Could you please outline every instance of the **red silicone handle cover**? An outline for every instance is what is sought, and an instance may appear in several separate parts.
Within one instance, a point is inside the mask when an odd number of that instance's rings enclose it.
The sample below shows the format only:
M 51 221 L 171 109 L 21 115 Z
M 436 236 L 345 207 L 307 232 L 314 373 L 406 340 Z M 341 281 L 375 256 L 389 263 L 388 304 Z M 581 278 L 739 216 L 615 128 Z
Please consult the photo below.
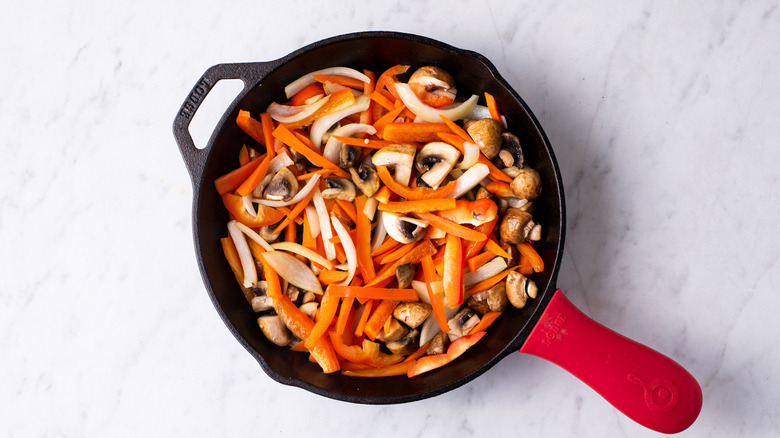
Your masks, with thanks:
M 656 431 L 670 434 L 683 431 L 693 423 L 701 410 L 702 402 L 701 388 L 693 376 L 673 360 L 645 346 L 616 333 L 588 317 L 566 299 L 561 291 L 557 290 L 538 322 L 521 348 L 520 352 L 534 355 L 557 364 L 588 385 L 619 410 L 638 423 Z

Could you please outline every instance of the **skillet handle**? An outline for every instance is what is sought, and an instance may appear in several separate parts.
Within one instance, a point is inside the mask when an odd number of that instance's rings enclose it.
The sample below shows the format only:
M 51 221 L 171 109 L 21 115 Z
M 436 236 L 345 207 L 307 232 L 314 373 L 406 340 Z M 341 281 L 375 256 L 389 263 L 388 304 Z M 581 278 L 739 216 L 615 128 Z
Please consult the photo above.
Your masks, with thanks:
M 567 300 L 561 291 L 557 291 L 519 352 L 537 356 L 557 364 L 588 385 L 624 414 L 645 427 L 668 434 L 681 432 L 690 426 L 698 416 L 702 405 L 702 391 L 696 379 L 682 367 L 671 359 L 645 346 L 616 333 L 588 317 Z
M 217 82 L 224 79 L 242 79 L 244 87 L 227 111 L 231 111 L 233 106 L 247 93 L 252 86 L 266 76 L 273 66 L 273 62 L 258 62 L 256 63 L 241 63 L 219 64 L 210 67 L 201 77 L 188 95 L 174 119 L 173 132 L 186 165 L 193 181 L 200 181 L 211 144 L 204 149 L 198 149 L 195 145 L 189 130 L 189 126 L 193 117 L 208 94 Z

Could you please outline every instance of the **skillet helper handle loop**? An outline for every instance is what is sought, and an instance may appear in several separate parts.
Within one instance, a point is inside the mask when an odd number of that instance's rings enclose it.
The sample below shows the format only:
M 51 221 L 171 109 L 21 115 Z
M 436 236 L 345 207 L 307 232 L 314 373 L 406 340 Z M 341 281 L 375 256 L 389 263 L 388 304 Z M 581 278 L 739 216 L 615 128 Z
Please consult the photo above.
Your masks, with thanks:
M 698 383 L 692 375 L 676 362 L 660 353 L 610 330 L 587 316 L 576 308 L 558 289 L 537 324 L 521 348 L 520 352 L 534 355 L 557 364 L 591 387 L 620 411 L 641 425 L 662 433 L 678 433 L 689 427 L 697 417 L 702 407 L 702 392 Z
M 218 64 L 207 69 L 191 90 L 174 119 L 173 132 L 183 158 L 193 180 L 198 181 L 204 169 L 206 158 L 208 154 L 208 148 L 198 150 L 189 131 L 189 126 L 197 110 L 218 81 L 225 79 L 242 79 L 244 87 L 239 96 L 243 96 L 253 84 L 263 78 L 271 69 L 271 63 L 242 63 Z

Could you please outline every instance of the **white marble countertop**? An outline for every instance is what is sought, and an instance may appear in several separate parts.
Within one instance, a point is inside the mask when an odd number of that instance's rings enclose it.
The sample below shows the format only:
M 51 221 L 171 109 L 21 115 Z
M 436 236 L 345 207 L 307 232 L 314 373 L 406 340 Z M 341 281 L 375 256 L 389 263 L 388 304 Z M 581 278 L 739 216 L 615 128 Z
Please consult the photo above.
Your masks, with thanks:
M 359 30 L 392 30 L 425 35 L 487 56 L 535 112 L 555 148 L 565 184 L 569 228 L 558 284 L 589 316 L 676 359 L 699 380 L 705 401 L 697 422 L 680 436 L 777 436 L 780 432 L 780 325 L 776 316 L 780 303 L 780 181 L 778 177 L 780 126 L 780 10 L 773 1 L 693 3 L 641 2 L 467 2 L 250 2 L 9 2 L 0 15 L 0 151 L 0 435 L 10 437 L 69 436 L 298 436 L 314 432 L 319 436 L 524 436 L 633 437 L 657 435 L 626 418 L 587 387 L 557 367 L 531 356 L 513 354 L 471 383 L 435 398 L 403 405 L 361 406 L 326 399 L 271 380 L 225 328 L 206 294 L 194 256 L 191 228 L 191 182 L 171 133 L 172 118 L 203 70 L 216 63 L 273 60 L 318 39 Z

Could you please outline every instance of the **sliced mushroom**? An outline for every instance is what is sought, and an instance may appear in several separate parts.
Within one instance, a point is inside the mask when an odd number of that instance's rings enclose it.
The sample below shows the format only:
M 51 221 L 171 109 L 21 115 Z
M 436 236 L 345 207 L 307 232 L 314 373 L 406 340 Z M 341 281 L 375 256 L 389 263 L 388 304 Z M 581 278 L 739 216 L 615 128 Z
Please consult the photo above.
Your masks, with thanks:
M 521 168 L 517 176 L 515 177 L 510 185 L 512 191 L 518 198 L 532 201 L 538 197 L 541 193 L 542 188 L 540 174 L 535 170 L 527 167 L 525 168 Z
M 370 197 L 374 195 L 381 185 L 376 171 L 370 162 L 366 163 L 362 163 L 358 169 L 350 168 L 349 170 L 354 183 L 366 196 Z
M 533 222 L 531 213 L 515 208 L 508 208 L 504 214 L 499 229 L 501 240 L 510 244 L 519 244 L 526 240 L 533 228 L 536 224 Z
M 502 140 L 501 136 L 503 131 L 503 125 L 499 122 L 491 118 L 485 118 L 469 123 L 466 129 L 480 149 L 480 150 L 488 159 L 492 160 L 500 151 L 502 144 Z
M 428 222 L 423 220 L 411 218 L 409 217 L 386 212 L 382 212 L 381 217 L 385 228 L 389 236 L 400 243 L 404 244 L 413 242 L 420 239 L 424 236 L 424 229 L 428 226 Z
M 471 296 L 467 303 L 468 307 L 478 314 L 483 315 L 488 312 L 500 312 L 506 309 L 509 303 L 506 292 L 506 281 L 502 281 L 489 289 L 478 293 Z
M 514 178 L 518 176 L 520 172 L 520 168 L 516 166 L 513 166 L 501 169 L 503 173 L 510 177 L 510 178 Z
M 503 245 L 502 247 L 507 253 L 510 257 L 506 261 L 508 269 L 509 268 L 516 266 L 519 262 L 520 255 L 519 251 L 516 246 L 509 244 L 511 245 Z
M 449 345 L 450 341 L 448 334 L 444 332 L 440 332 L 431 340 L 426 352 L 427 355 L 431 355 L 442 354 L 446 352 Z
M 295 340 L 295 338 L 278 315 L 266 315 L 258 318 L 257 321 L 260 328 L 264 335 L 273 343 L 279 346 L 286 346 Z
M 297 194 L 298 188 L 298 182 L 296 176 L 286 167 L 279 170 L 270 181 L 263 191 L 263 195 L 265 199 L 280 201 L 289 201 Z
M 387 331 L 383 329 L 378 332 L 380 333 L 376 336 L 376 340 L 384 342 L 391 342 L 401 340 L 408 332 L 410 330 L 394 318 L 392 318 Z
M 414 72 L 410 77 L 408 81 L 409 86 L 421 101 L 427 105 L 438 108 L 448 104 L 454 100 L 457 94 L 454 79 L 449 73 L 439 67 L 431 66 L 423 66 Z
M 524 168 L 524 154 L 518 137 L 510 132 L 503 132 L 501 137 L 502 139 L 502 151 L 506 151 L 511 154 L 514 163 L 506 166 L 508 167 L 514 166 L 520 168 Z
M 450 341 L 453 341 L 458 338 L 467 334 L 473 327 L 479 323 L 480 317 L 476 314 L 468 307 L 465 307 L 447 321 L 450 329 L 449 334 Z
M 292 284 L 288 284 L 288 286 L 285 292 L 287 296 L 296 306 L 300 306 L 303 302 L 303 298 L 305 294 L 302 290 Z
M 438 186 L 455 166 L 461 154 L 455 147 L 443 142 L 432 142 L 425 145 L 417 154 L 415 161 L 416 168 L 422 174 L 421 178 L 428 186 L 433 187 Z
M 418 301 L 413 302 L 402 302 L 396 306 L 393 312 L 393 316 L 407 325 L 412 328 L 416 328 L 424 322 L 427 317 L 432 313 L 432 305 Z
M 413 352 L 418 348 L 416 340 L 417 336 L 419 332 L 416 330 L 411 330 L 402 338 L 396 341 L 386 342 L 385 345 L 393 354 L 401 355 L 405 355 L 409 354 Z
M 252 289 L 253 296 L 250 302 L 254 312 L 258 313 L 263 312 L 274 309 L 273 304 L 273 299 L 267 296 L 267 281 L 258 281 Z
M 259 232 L 260 236 L 265 240 L 269 242 L 273 242 L 273 241 L 277 240 L 282 230 L 274 233 L 279 223 L 278 221 L 276 224 L 260 227 Z
M 507 277 L 506 282 L 506 294 L 509 301 L 515 308 L 523 308 L 529 298 L 536 298 L 538 290 L 537 286 L 534 281 L 528 278 L 522 274 L 516 271 L 511 271 Z
M 356 195 L 355 186 L 350 180 L 343 178 L 337 178 L 327 178 L 325 181 L 325 188 L 322 192 L 322 197 L 325 199 L 338 199 L 350 202 L 354 201 L 355 195 Z
M 355 166 L 361 161 L 362 148 L 357 146 L 343 144 L 340 151 L 339 158 L 339 167 L 347 169 Z
M 417 151 L 416 145 L 410 144 L 392 144 L 382 148 L 375 152 L 372 158 L 372 163 L 376 166 L 386 166 L 396 181 L 407 186 L 410 181 L 414 158 Z
M 417 264 L 408 263 L 398 266 L 396 269 L 396 277 L 398 284 L 398 288 L 403 289 L 409 288 L 414 277 L 417 271 Z
M 263 193 L 266 187 L 270 182 L 274 176 L 273 174 L 269 174 L 264 177 L 261 181 L 255 188 L 252 193 L 252 196 L 259 198 L 263 198 Z
M 500 161 L 504 168 L 512 167 L 513 166 L 515 161 L 513 156 L 509 151 L 505 149 L 501 149 L 498 154 L 498 159 L 500 159 Z
M 319 306 L 318 302 L 314 301 L 310 301 L 312 302 L 307 302 L 301 305 L 299 308 L 304 314 L 312 320 L 314 320 Z

